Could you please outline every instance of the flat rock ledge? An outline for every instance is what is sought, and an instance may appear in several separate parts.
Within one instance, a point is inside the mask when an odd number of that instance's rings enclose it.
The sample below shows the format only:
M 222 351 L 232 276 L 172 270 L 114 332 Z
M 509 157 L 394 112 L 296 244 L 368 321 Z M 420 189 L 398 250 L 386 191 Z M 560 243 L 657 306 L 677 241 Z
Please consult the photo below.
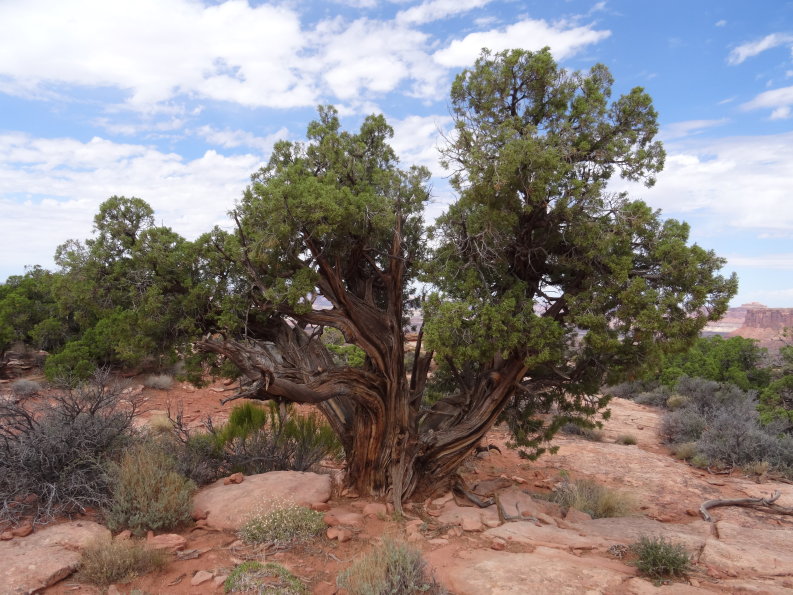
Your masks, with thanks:
M 81 550 L 97 539 L 109 539 L 111 535 L 110 531 L 99 524 L 89 521 L 73 521 L 40 529 L 26 537 L 0 542 L 0 592 L 10 594 L 30 594 L 39 592 L 65 578 L 77 569 L 81 556 Z
M 332 481 L 329 475 L 307 472 L 285 471 L 277 471 L 256 475 L 245 476 L 241 483 L 229 483 L 225 485 L 222 478 L 199 491 L 193 499 L 193 518 L 206 518 L 206 525 L 211 528 L 223 530 L 237 530 L 253 515 L 267 512 L 280 504 L 289 503 L 310 507 L 314 504 L 327 502 L 331 495 Z

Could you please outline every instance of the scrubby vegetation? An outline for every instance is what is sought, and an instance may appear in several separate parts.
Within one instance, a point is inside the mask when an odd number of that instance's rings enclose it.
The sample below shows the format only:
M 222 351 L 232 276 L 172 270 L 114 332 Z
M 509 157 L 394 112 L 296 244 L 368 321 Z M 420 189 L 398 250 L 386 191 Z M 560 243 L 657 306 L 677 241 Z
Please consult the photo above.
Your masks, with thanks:
M 254 544 L 269 543 L 281 546 L 291 545 L 309 540 L 323 533 L 326 527 L 323 518 L 324 514 L 292 503 L 272 503 L 273 508 L 267 512 L 255 515 L 242 526 L 239 532 L 240 538 L 247 543 Z
M 299 415 L 289 406 L 282 408 L 274 403 L 264 407 L 254 403 L 245 403 L 234 407 L 226 424 L 216 427 L 209 420 L 202 431 L 188 429 L 177 412 L 171 420 L 175 430 L 174 450 L 179 470 L 200 485 L 211 482 L 224 475 L 238 471 L 247 474 L 253 474 L 279 470 L 307 471 L 326 457 L 335 457 L 341 455 L 342 449 L 336 435 L 325 421 L 317 414 Z
M 25 398 L 37 394 L 41 389 L 41 385 L 37 382 L 25 379 L 18 379 L 12 383 L 11 387 L 13 395 L 18 398 Z
M 764 419 L 756 391 L 746 391 L 731 383 L 718 382 L 697 378 L 681 377 L 674 387 L 661 386 L 634 394 L 636 401 L 654 404 L 667 409 L 662 422 L 661 433 L 671 446 L 675 456 L 701 467 L 744 467 L 764 463 L 772 469 L 787 475 L 793 475 L 793 436 L 788 423 L 776 417 Z
M 236 566 L 231 572 L 223 584 L 225 592 L 237 592 L 256 593 L 260 595 L 305 595 L 310 591 L 301 583 L 299 579 L 282 566 L 275 563 L 263 563 L 256 561 L 246 561 Z
M 691 569 L 691 557 L 682 544 L 672 543 L 661 537 L 651 537 L 643 536 L 630 548 L 636 557 L 635 564 L 640 573 L 654 580 L 669 578 L 681 577 Z
M 83 549 L 77 578 L 82 582 L 88 583 L 103 587 L 116 583 L 129 581 L 135 577 L 164 567 L 167 562 L 167 554 L 161 550 L 149 549 L 144 544 L 134 540 L 123 540 L 101 539 Z
M 346 570 L 339 574 L 337 581 L 338 586 L 346 590 L 353 595 L 385 595 L 394 594 L 415 595 L 422 593 L 433 595 L 440 595 L 447 592 L 428 575 L 427 566 L 419 551 L 406 544 L 388 539 L 384 539 L 382 544 L 359 558 Z
M 191 499 L 196 485 L 178 472 L 173 458 L 154 442 L 143 442 L 126 451 L 119 464 L 109 463 L 111 498 L 104 515 L 110 530 L 130 529 L 138 535 L 148 530 L 160 531 L 175 528 L 190 521 Z
M 584 512 L 595 518 L 602 518 L 626 516 L 634 512 L 635 506 L 633 499 L 628 495 L 588 479 L 571 480 L 566 478 L 561 484 L 557 485 L 551 495 L 550 500 L 557 503 L 564 508 L 573 508 Z
M 0 520 L 14 520 L 31 513 L 36 521 L 46 521 L 59 514 L 71 514 L 84 511 L 86 507 L 103 507 L 107 502 L 111 490 L 104 466 L 129 443 L 132 435 L 132 422 L 138 411 L 139 403 L 122 392 L 122 387 L 113 380 L 107 370 L 99 370 L 90 381 L 63 384 L 45 400 L 25 400 L 18 402 L 0 399 Z

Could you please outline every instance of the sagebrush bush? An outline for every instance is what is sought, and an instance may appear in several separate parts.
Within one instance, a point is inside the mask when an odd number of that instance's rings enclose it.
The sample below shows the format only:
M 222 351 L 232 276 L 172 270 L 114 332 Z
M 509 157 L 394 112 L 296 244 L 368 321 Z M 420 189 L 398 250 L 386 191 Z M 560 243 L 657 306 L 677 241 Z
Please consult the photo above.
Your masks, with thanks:
M 591 441 L 599 442 L 603 440 L 603 432 L 596 427 L 592 427 L 585 425 L 580 425 L 573 423 L 567 423 L 561 427 L 560 431 L 565 434 L 579 436 Z
M 665 404 L 668 409 L 673 410 L 677 409 L 683 406 L 688 402 L 688 398 L 682 395 L 678 394 L 674 394 L 669 396 Z
M 636 557 L 635 564 L 638 570 L 644 575 L 656 580 L 665 578 L 680 577 L 691 569 L 691 558 L 683 545 L 667 541 L 662 537 L 652 537 L 642 536 L 631 548 Z
M 114 382 L 108 371 L 100 370 L 90 381 L 61 388 L 53 392 L 45 402 L 35 403 L 0 400 L 0 521 L 13 521 L 24 515 L 33 515 L 34 521 L 48 520 L 57 515 L 84 511 L 86 507 L 100 507 L 106 504 L 109 492 L 104 466 L 107 460 L 116 456 L 133 436 L 132 422 L 138 412 L 138 402 L 125 396 L 120 385 Z
M 632 497 L 628 495 L 588 479 L 570 480 L 565 479 L 550 496 L 550 500 L 557 503 L 564 508 L 573 508 L 585 512 L 594 518 L 601 518 L 627 516 L 634 510 L 635 505 Z
M 697 453 L 696 444 L 695 442 L 684 442 L 672 446 L 672 451 L 673 455 L 677 458 L 683 460 L 688 461 L 694 457 Z
M 190 521 L 191 499 L 196 486 L 193 482 L 177 472 L 175 462 L 160 446 L 152 442 L 138 445 L 126 452 L 119 464 L 112 464 L 109 472 L 112 497 L 104 515 L 108 526 L 111 530 L 129 529 L 139 535 L 148 530 L 168 530 Z
M 173 384 L 173 377 L 166 374 L 160 374 L 158 375 L 151 375 L 146 378 L 143 383 L 145 387 L 160 390 L 167 390 L 171 388 Z
M 615 440 L 615 444 L 626 445 L 637 445 L 637 440 L 635 436 L 628 434 L 624 434 L 618 436 Z
M 101 539 L 91 544 L 83 550 L 77 577 L 79 581 L 104 587 L 114 583 L 129 581 L 133 578 L 164 567 L 167 562 L 167 554 L 161 550 L 149 549 L 143 544 L 133 540 L 123 540 Z
M 293 503 L 276 503 L 274 508 L 269 511 L 255 515 L 240 528 L 239 535 L 242 540 L 250 544 L 271 543 L 282 546 L 294 544 L 307 541 L 323 533 L 326 527 L 323 518 L 325 514 Z
M 254 592 L 260 595 L 303 595 L 310 592 L 294 575 L 281 565 L 274 563 L 266 563 L 250 560 L 237 565 L 229 574 L 224 583 L 224 589 L 226 593 L 233 592 Z
M 41 390 L 41 386 L 38 382 L 25 379 L 18 379 L 12 383 L 11 388 L 13 395 L 18 398 L 25 398 L 36 394 Z
M 396 542 L 385 538 L 381 545 L 363 555 L 337 577 L 337 585 L 353 595 L 381 595 L 400 594 L 409 595 L 421 593 L 436 594 L 447 593 L 444 589 L 428 575 L 426 563 L 419 551 L 404 543 Z

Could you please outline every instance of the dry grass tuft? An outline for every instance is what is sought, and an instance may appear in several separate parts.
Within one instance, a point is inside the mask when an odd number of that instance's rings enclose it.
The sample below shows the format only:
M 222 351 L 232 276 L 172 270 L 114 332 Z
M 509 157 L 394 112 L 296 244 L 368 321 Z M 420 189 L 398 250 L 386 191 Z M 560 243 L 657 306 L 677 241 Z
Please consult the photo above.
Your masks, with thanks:
M 128 581 L 136 577 L 164 567 L 167 562 L 167 555 L 161 550 L 148 549 L 139 542 L 131 540 L 115 541 L 108 539 L 103 539 L 95 542 L 83 551 L 79 571 L 77 577 L 80 581 L 100 586 L 105 586 L 115 583 Z

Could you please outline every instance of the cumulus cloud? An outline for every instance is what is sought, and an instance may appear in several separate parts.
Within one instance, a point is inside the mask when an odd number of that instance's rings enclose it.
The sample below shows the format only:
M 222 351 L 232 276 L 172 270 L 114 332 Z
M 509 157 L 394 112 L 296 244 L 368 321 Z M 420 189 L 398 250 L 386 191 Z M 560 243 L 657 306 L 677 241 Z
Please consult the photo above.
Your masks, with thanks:
M 447 67 L 458 67 L 470 65 L 479 54 L 482 48 L 488 48 L 494 51 L 500 51 L 512 48 L 521 48 L 529 50 L 538 50 L 549 45 L 555 57 L 560 60 L 570 57 L 588 45 L 601 41 L 610 36 L 611 32 L 607 30 L 595 30 L 592 25 L 570 27 L 565 23 L 550 24 L 543 20 L 524 19 L 508 26 L 469 34 L 463 38 L 452 41 L 448 47 L 434 53 L 433 58 L 440 64 Z
M 791 105 L 793 105 L 793 86 L 789 86 L 764 92 L 758 95 L 750 101 L 745 103 L 741 106 L 744 110 L 765 109 L 772 109 L 771 115 L 771 119 L 784 119 L 789 117 L 791 112 Z
M 769 49 L 782 45 L 793 43 L 793 35 L 781 33 L 772 33 L 758 40 L 742 44 L 734 48 L 729 54 L 727 60 L 729 64 L 735 65 L 740 64 L 749 58 L 757 55 Z
M 228 128 L 218 129 L 210 125 L 205 125 L 196 129 L 195 133 L 206 140 L 210 144 L 225 148 L 230 148 L 245 147 L 257 149 L 262 154 L 269 155 L 275 142 L 287 138 L 289 133 L 287 128 L 283 127 L 274 133 L 263 137 L 257 136 L 247 131 L 230 129 Z
M 693 213 L 705 216 L 711 226 L 722 231 L 729 228 L 786 237 L 793 237 L 793 203 L 789 196 L 789 189 L 793 187 L 793 132 L 773 135 L 736 137 L 708 140 L 691 140 L 667 146 L 668 155 L 664 171 L 659 175 L 656 186 L 650 189 L 620 182 L 613 184 L 616 190 L 628 189 L 633 196 L 641 197 L 653 206 L 663 209 L 666 216 L 685 218 Z
M 431 0 L 409 8 L 398 13 L 396 19 L 398 23 L 413 24 L 423 24 L 452 16 L 458 14 L 467 12 L 473 9 L 484 7 L 493 0 Z
M 20 273 L 20 263 L 51 265 L 55 247 L 71 237 L 85 238 L 90 231 L 92 219 L 102 201 L 114 194 L 141 197 L 153 206 L 158 220 L 186 237 L 195 237 L 217 224 L 228 225 L 226 214 L 249 180 L 249 174 L 261 166 L 262 157 L 250 154 L 227 156 L 211 150 L 192 160 L 143 145 L 116 143 L 97 137 L 85 142 L 64 138 L 36 138 L 25 133 L 0 134 L 0 207 L 3 213 L 3 232 L 0 236 L 0 277 Z
M 426 166 L 436 178 L 446 173 L 440 164 L 440 155 L 439 150 L 444 142 L 444 136 L 448 134 L 452 126 L 452 119 L 448 116 L 410 116 L 400 120 L 394 120 L 390 122 L 395 132 L 391 144 L 404 166 L 417 165 Z
M 784 254 L 774 254 L 758 256 L 729 256 L 728 261 L 731 266 L 741 266 L 764 269 L 783 270 L 793 270 L 793 253 L 786 253 Z

